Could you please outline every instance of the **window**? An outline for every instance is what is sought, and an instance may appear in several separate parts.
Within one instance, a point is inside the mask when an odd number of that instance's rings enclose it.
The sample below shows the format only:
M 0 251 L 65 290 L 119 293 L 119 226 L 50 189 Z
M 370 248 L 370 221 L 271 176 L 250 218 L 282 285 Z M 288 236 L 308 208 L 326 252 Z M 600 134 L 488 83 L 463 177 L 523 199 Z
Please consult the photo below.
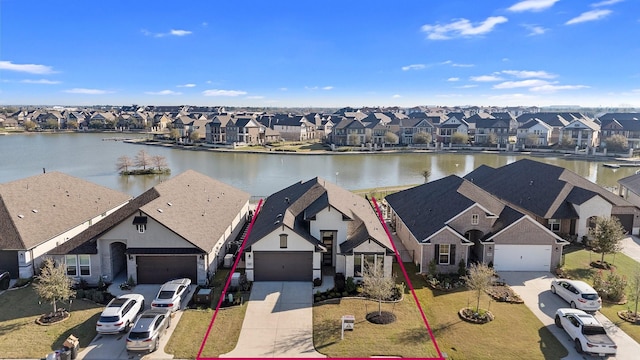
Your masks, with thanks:
M 142 234 L 146 231 L 146 224 L 137 224 L 136 227 L 138 232 Z
M 280 237 L 280 248 L 287 248 L 287 239 L 288 235 L 286 234 L 281 234 Z
M 354 256 L 354 276 L 359 277 L 363 276 L 362 275 L 362 256 L 359 254 L 355 255 Z
M 69 276 L 77 276 L 77 257 L 74 255 L 66 255 L 65 258 L 66 270 L 66 274 Z
M 560 232 L 560 220 L 556 219 L 549 219 L 548 223 L 549 227 L 550 230 L 554 232 Z
M 90 266 L 90 256 L 88 255 L 78 255 L 78 259 L 80 271 L 80 275 L 83 276 L 89 276 L 91 275 Z
M 380 266 L 380 264 L 384 264 L 384 254 L 354 254 L 354 277 L 360 277 L 364 275 L 362 273 L 364 269 L 364 266 L 368 267 L 373 266 Z
M 472 214 L 471 220 L 471 224 L 474 225 L 478 225 L 479 223 L 479 215 L 477 214 Z
M 440 244 L 439 246 L 438 259 L 438 263 L 441 264 L 449 264 L 450 260 L 450 245 L 448 244 Z

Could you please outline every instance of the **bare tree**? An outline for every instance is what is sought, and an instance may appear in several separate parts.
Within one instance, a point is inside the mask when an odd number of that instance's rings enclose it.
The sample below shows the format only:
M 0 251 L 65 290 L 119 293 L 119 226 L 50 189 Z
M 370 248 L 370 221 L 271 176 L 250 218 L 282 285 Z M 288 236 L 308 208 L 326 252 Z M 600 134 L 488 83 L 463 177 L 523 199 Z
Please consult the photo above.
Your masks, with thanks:
M 385 143 L 390 144 L 397 144 L 399 139 L 397 135 L 394 133 L 390 131 L 387 131 L 384 136 L 385 142 Z
M 158 155 L 153 155 L 155 156 L 151 156 L 151 161 L 154 167 L 159 171 L 168 166 L 167 163 L 166 159 L 164 156 Z
M 121 172 L 127 172 L 131 166 L 132 167 L 134 165 L 132 160 L 129 156 L 123 155 L 117 159 L 116 166 L 117 170 Z
M 493 269 L 489 268 L 486 264 L 482 263 L 472 264 L 469 268 L 469 274 L 463 277 L 465 281 L 467 287 L 471 290 L 476 291 L 477 301 L 476 308 L 476 312 L 479 312 L 479 307 L 480 297 L 482 293 L 489 289 L 492 284 L 493 277 L 494 273 Z
M 432 137 L 430 133 L 424 132 L 419 132 L 413 136 L 413 143 L 418 144 L 428 144 L 432 141 Z
M 144 170 L 151 164 L 151 156 L 143 149 L 141 149 L 137 154 L 135 158 L 135 166 L 140 167 Z
M 422 171 L 421 174 L 424 178 L 424 182 L 427 183 L 431 175 L 431 171 L 428 169 L 426 169 Z
M 591 244 L 596 252 L 601 253 L 601 264 L 604 264 L 604 258 L 605 254 L 618 252 L 621 248 L 621 241 L 625 235 L 625 231 L 617 218 L 613 217 L 606 217 L 598 216 L 595 221 L 595 227 L 589 230 L 589 233 Z
M 379 262 L 376 264 L 372 264 L 365 261 L 363 264 L 363 292 L 370 298 L 378 300 L 379 305 L 378 314 L 381 315 L 381 304 L 383 300 L 386 300 L 393 296 L 393 292 L 395 287 L 395 279 L 392 277 L 385 277 L 383 263 Z
M 40 275 L 36 277 L 37 280 L 34 284 L 34 288 L 39 297 L 46 301 L 51 302 L 53 306 L 53 313 L 57 312 L 57 307 L 56 302 L 67 300 L 75 294 L 75 292 L 72 288 L 74 282 L 71 278 L 67 277 L 63 266 L 56 266 L 55 261 L 51 258 L 44 258 L 41 270 Z

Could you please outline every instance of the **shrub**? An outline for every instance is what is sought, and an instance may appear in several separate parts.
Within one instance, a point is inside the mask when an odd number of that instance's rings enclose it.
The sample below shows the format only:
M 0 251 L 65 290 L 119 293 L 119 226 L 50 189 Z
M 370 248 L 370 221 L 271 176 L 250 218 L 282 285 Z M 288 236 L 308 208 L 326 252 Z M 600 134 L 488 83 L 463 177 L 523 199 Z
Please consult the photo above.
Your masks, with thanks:
M 87 289 L 89 287 L 88 283 L 85 279 L 81 279 L 77 282 L 76 287 L 78 289 Z
M 76 291 L 76 298 L 79 299 L 85 298 L 85 290 L 81 288 Z
M 435 260 L 431 260 L 428 265 L 428 273 L 431 277 L 435 277 L 437 274 L 437 266 L 435 262 Z
M 352 294 L 356 292 L 356 285 L 353 277 L 348 277 L 346 280 L 345 287 L 345 291 L 350 294 Z
M 465 276 L 467 272 L 465 260 L 461 258 L 458 264 L 458 271 L 457 273 L 459 277 L 461 277 Z
M 136 284 L 132 276 L 133 275 L 129 275 L 127 282 L 127 283 L 130 287 L 134 287 Z
M 336 273 L 334 277 L 334 281 L 335 289 L 340 293 L 345 291 L 346 285 L 345 277 L 343 273 Z
M 345 291 L 346 292 L 342 292 L 341 296 L 343 297 L 347 297 L 349 294 L 349 293 Z
M 607 299 L 614 301 L 620 301 L 624 298 L 625 290 L 627 286 L 627 281 L 626 277 L 617 274 L 613 272 L 610 272 L 607 277 Z

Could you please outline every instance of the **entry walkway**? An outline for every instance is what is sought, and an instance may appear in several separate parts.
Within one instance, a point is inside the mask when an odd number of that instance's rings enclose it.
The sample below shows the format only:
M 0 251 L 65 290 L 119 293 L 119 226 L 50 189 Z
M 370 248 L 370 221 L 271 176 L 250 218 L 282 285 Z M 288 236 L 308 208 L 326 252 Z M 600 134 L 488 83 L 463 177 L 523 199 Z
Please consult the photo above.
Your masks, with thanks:
M 285 357 L 292 358 L 327 357 L 315 351 L 313 343 L 312 282 L 254 282 L 238 342 L 234 350 L 219 357 L 246 358 L 266 357 L 279 358 Z

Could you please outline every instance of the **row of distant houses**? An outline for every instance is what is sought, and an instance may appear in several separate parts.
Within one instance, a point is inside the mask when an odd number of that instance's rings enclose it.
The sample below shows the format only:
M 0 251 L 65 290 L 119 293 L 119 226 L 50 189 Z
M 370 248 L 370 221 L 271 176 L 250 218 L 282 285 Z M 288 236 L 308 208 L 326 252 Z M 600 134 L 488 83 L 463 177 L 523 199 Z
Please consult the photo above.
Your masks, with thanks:
M 423 111 L 404 112 L 394 111 L 343 109 L 332 114 L 308 113 L 304 115 L 286 114 L 273 114 L 262 112 L 227 112 L 220 108 L 193 108 L 185 107 L 176 112 L 162 112 L 162 107 L 152 109 L 140 108 L 116 111 L 110 110 L 22 110 L 0 118 L 0 126 L 7 128 L 24 126 L 30 122 L 41 128 L 106 129 L 133 130 L 150 129 L 170 137 L 170 129 L 176 129 L 172 136 L 181 142 L 205 142 L 211 144 L 224 144 L 260 145 L 281 141 L 302 141 L 317 140 L 341 146 L 386 145 L 448 144 L 459 142 L 480 145 L 501 146 L 514 143 L 520 147 L 562 145 L 583 148 L 607 148 L 607 142 L 614 134 L 626 138 L 626 147 L 632 149 L 640 148 L 640 113 L 606 113 L 594 119 L 579 112 L 524 112 L 516 116 L 512 112 L 454 111 L 427 112 Z
M 637 235 L 640 231 L 640 174 L 620 180 L 620 194 L 615 194 L 564 168 L 526 159 L 498 168 L 482 165 L 462 178 L 452 175 L 387 196 L 381 203 L 387 218 L 378 215 L 368 200 L 322 178 L 296 182 L 272 194 L 257 205 L 249 203 L 250 194 L 192 170 L 187 171 L 157 185 L 133 199 L 123 193 L 57 172 L 46 173 L 0 185 L 0 264 L 13 278 L 33 276 L 44 257 L 52 257 L 64 266 L 67 276 L 93 284 L 133 278 L 139 284 L 158 284 L 174 278 L 188 277 L 196 284 L 206 284 L 228 253 L 236 255 L 242 240 L 244 245 L 240 266 L 250 281 L 311 281 L 336 272 L 359 279 L 368 264 L 380 266 L 390 276 L 397 249 L 402 249 L 404 261 L 413 261 L 424 274 L 432 261 L 440 273 L 456 272 L 460 263 L 484 262 L 501 271 L 552 271 L 561 263 L 563 248 L 568 242 L 588 235 L 596 217 L 616 217 L 627 232 Z M 394 236 L 389 238 L 384 222 L 392 228 Z M 253 219 L 251 230 L 246 226 Z

